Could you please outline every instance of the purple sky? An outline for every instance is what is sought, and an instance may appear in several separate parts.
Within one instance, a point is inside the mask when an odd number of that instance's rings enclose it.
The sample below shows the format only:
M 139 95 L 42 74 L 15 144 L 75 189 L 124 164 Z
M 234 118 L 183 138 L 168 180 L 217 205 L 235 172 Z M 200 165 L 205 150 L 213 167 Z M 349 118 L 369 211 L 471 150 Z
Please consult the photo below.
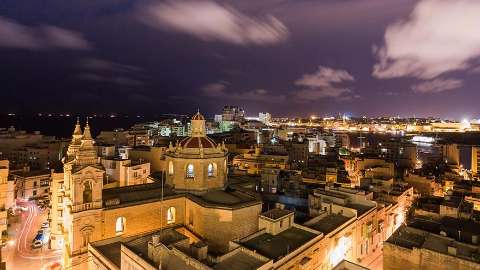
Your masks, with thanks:
M 480 1 L 474 0 L 330 0 L 244 0 L 240 1 L 180 0 L 165 1 L 109 0 L 83 1 L 45 0 L 41 1 L 5 0 L 0 4 L 0 106 L 3 112 L 58 112 L 189 113 L 199 108 L 208 115 L 219 112 L 225 103 L 244 106 L 250 115 L 266 110 L 277 116 L 335 115 L 339 112 L 360 116 L 365 115 L 436 116 L 454 118 L 480 118 L 478 110 L 480 68 Z

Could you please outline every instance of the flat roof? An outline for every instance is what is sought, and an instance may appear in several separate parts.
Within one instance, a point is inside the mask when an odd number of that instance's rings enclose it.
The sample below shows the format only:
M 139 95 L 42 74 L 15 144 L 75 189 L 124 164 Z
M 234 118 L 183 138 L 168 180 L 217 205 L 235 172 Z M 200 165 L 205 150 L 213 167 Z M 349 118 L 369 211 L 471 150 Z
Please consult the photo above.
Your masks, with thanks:
M 293 213 L 295 212 L 285 209 L 283 209 L 275 208 L 260 214 L 262 216 L 275 220 Z
M 120 269 L 121 269 L 121 243 L 122 242 L 119 241 L 115 242 L 103 245 L 95 246 L 96 249 L 104 256 L 113 263 Z
M 317 234 L 301 229 L 297 227 L 292 227 L 276 235 L 274 235 L 267 233 L 262 234 L 244 242 L 243 241 L 243 245 L 252 250 L 256 251 L 262 255 L 267 257 L 276 261 L 291 252 L 292 252 L 317 236 Z
M 339 214 L 329 214 L 316 222 L 316 223 L 307 226 L 309 227 L 325 234 L 327 234 L 333 231 L 340 226 L 349 220 L 351 219 L 347 217 Z
M 167 246 L 179 241 L 187 239 L 187 237 L 173 229 L 158 230 L 138 235 L 127 237 L 128 238 L 119 237 L 93 242 L 92 246 L 100 252 L 105 257 L 121 269 L 121 245 L 124 245 L 151 264 L 155 265 L 148 257 L 148 242 L 152 240 L 152 235 L 160 235 L 160 239 L 161 243 Z
M 401 227 L 391 235 L 387 240 L 389 243 L 410 249 L 414 248 L 420 248 L 423 244 L 425 242 L 425 238 L 424 234 L 416 233 L 413 231 L 405 229 L 407 227 Z
M 203 194 L 199 195 L 188 194 L 188 198 L 206 207 L 217 207 L 236 208 L 240 208 L 257 204 L 261 204 L 261 199 L 257 198 L 255 194 L 244 192 L 237 190 L 227 188 L 226 190 L 211 190 Z
M 244 251 L 240 250 L 233 255 L 229 257 L 221 262 L 213 266 L 213 270 L 253 270 L 257 269 L 269 261 L 260 260 L 260 258 L 253 256 Z
M 350 203 L 346 205 L 347 207 L 352 208 L 356 210 L 357 210 L 358 216 L 360 216 L 372 209 L 376 207 L 374 206 L 363 205 L 361 204 Z
M 49 170 L 31 170 L 29 171 L 19 171 L 11 172 L 12 175 L 14 175 L 26 178 L 27 177 L 33 177 L 46 175 L 50 175 L 51 173 L 51 171 Z
M 106 208 L 114 208 L 137 203 L 142 202 L 153 200 L 161 200 L 162 196 L 162 182 L 155 182 L 146 184 L 136 185 L 121 187 L 107 189 L 103 189 L 102 193 L 104 204 Z M 163 193 L 164 199 L 176 195 L 171 187 L 165 184 L 163 188 Z M 113 201 L 115 203 L 109 203 Z
M 316 193 L 323 195 L 335 197 L 342 199 L 348 199 L 349 197 L 349 196 L 340 192 L 327 190 L 319 189 L 315 189 L 314 191 L 314 195 Z
M 408 226 L 401 226 L 387 241 L 388 243 L 410 249 L 415 248 L 424 248 L 436 252 L 453 256 L 461 259 L 478 262 L 480 261 L 477 257 L 472 255 L 478 254 L 477 250 L 479 246 L 466 244 L 455 240 L 455 239 L 428 232 L 423 230 L 416 229 Z M 455 248 L 455 254 L 449 253 L 449 247 Z

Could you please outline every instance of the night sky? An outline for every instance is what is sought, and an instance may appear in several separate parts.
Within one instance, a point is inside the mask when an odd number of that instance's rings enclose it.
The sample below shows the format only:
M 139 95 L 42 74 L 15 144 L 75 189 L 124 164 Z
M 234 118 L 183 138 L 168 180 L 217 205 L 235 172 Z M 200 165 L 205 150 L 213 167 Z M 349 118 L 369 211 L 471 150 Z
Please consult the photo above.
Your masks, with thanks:
M 143 114 L 166 113 L 190 113 L 198 108 L 207 115 L 219 113 L 224 104 L 244 106 L 250 116 L 266 110 L 278 116 L 334 115 L 340 112 L 356 116 L 367 115 L 434 116 L 454 118 L 479 118 L 480 50 L 480 0 L 261 0 L 213 1 L 188 0 L 156 1 L 126 0 L 1 0 L 0 5 L 0 111 L 21 113 L 32 112 L 108 113 L 112 112 Z

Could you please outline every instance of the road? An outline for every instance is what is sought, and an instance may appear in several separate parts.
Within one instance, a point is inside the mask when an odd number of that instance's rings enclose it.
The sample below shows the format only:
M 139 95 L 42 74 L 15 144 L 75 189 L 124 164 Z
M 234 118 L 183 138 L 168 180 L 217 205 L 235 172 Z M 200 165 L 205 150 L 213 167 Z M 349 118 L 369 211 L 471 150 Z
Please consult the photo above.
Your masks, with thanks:
M 54 251 L 48 249 L 48 245 L 46 245 L 40 249 L 32 249 L 31 246 L 32 241 L 41 226 L 42 222 L 46 221 L 47 217 L 46 211 L 43 211 L 38 208 L 35 203 L 26 201 L 20 201 L 16 203 L 19 206 L 25 207 L 28 211 L 18 212 L 20 219 L 9 227 L 9 235 L 11 240 L 4 250 L 4 259 L 7 265 L 7 269 L 23 269 L 27 270 L 50 269 L 52 265 L 58 264 L 61 258 L 62 254 L 59 250 Z

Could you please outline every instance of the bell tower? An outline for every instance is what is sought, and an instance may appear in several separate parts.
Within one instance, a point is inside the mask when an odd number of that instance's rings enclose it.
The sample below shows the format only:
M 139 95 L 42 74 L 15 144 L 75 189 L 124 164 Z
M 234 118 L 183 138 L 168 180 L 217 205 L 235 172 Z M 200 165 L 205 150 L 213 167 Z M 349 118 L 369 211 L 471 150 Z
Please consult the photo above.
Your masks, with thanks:
M 87 268 L 88 250 L 88 243 L 94 241 L 101 239 L 101 224 L 102 198 L 103 182 L 105 175 L 105 170 L 101 164 L 96 152 L 95 143 L 92 137 L 88 118 L 82 135 L 79 123 L 77 122 L 67 156 L 64 160 L 64 170 L 65 200 L 63 211 L 63 227 L 66 253 L 64 266 L 76 269 L 82 269 Z

